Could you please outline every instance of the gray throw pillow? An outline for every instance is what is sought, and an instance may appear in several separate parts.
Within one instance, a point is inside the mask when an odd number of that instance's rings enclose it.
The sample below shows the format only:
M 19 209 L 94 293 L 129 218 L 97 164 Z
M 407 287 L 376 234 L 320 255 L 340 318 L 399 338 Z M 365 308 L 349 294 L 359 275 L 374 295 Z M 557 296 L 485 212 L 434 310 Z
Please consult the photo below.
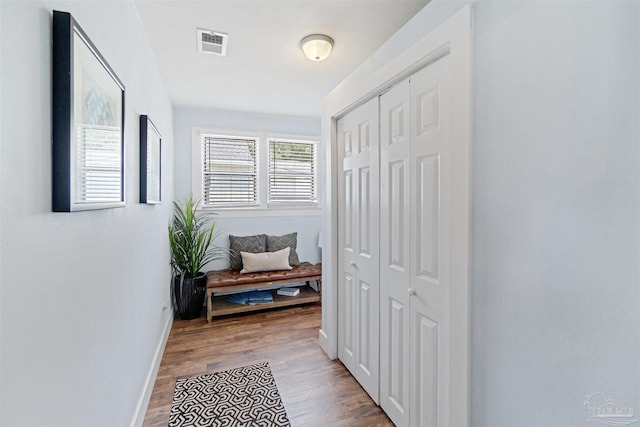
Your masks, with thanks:
M 300 263 L 297 252 L 296 253 L 297 243 L 297 232 L 293 232 L 282 236 L 266 236 L 266 252 L 274 252 L 289 247 L 291 248 L 289 256 L 289 264 L 292 266 L 301 264 Z
M 229 235 L 230 247 L 230 268 L 234 270 L 241 270 L 243 266 L 240 252 L 259 253 L 267 252 L 266 243 L 267 236 L 264 234 L 259 235 L 249 236 L 237 236 Z

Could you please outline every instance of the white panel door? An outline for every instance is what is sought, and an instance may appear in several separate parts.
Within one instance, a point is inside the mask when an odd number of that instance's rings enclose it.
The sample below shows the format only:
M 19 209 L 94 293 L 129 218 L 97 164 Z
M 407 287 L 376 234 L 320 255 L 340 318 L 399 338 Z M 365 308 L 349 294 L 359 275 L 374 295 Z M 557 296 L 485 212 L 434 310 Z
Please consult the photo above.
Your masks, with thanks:
M 337 124 L 338 140 L 338 149 L 341 154 L 341 173 L 339 177 L 338 240 L 340 249 L 338 290 L 339 306 L 338 351 L 340 359 L 374 400 L 378 403 L 379 377 L 379 277 L 378 271 L 379 255 L 379 172 L 378 99 L 373 99 L 339 119 Z
M 449 60 L 444 56 L 394 87 L 380 97 L 381 170 L 381 329 L 380 386 L 382 407 L 397 426 L 449 426 L 450 397 L 449 376 L 450 369 L 449 288 L 450 251 L 449 238 L 451 212 L 450 207 L 451 158 Z
M 449 406 L 457 402 L 450 402 L 449 382 L 450 336 L 449 318 L 450 220 L 453 213 L 450 209 L 451 150 L 453 141 L 450 136 L 451 110 L 450 105 L 449 60 L 446 56 L 411 76 L 410 82 L 411 102 L 411 138 L 412 154 L 410 207 L 411 213 L 411 247 L 410 312 L 411 326 L 410 353 L 411 379 L 410 426 L 449 426 Z
M 410 243 L 412 230 L 410 228 L 410 169 L 411 165 L 410 134 L 410 103 L 409 80 L 396 84 L 392 89 L 380 96 L 380 178 L 381 182 L 380 209 L 380 380 L 380 405 L 397 426 L 409 426 L 410 357 L 409 352 L 410 328 L 409 306 L 410 260 Z

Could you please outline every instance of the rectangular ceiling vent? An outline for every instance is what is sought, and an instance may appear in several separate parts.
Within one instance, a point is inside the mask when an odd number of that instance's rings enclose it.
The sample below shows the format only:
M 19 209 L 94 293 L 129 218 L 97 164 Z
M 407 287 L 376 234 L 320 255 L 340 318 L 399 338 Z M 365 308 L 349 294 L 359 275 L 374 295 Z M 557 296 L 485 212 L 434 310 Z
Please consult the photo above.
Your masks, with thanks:
M 228 34 L 215 31 L 197 28 L 197 36 L 198 50 L 201 52 L 225 56 L 227 47 Z

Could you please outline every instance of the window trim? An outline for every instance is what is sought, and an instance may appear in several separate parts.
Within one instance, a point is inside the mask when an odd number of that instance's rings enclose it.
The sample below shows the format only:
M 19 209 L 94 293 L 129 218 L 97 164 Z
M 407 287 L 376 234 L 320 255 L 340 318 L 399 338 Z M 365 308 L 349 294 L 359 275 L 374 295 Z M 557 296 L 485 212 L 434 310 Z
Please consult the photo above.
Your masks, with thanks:
M 320 137 L 316 135 L 306 135 L 271 132 L 241 131 L 243 130 L 202 127 L 192 127 L 191 178 L 191 190 L 196 197 L 203 198 L 203 148 L 201 142 L 202 135 L 207 134 L 235 138 L 252 138 L 256 140 L 257 166 L 258 203 L 254 205 L 213 206 L 201 204 L 200 210 L 215 211 L 222 217 L 229 216 L 248 217 L 253 216 L 258 212 L 265 216 L 309 216 L 320 215 L 321 211 L 320 190 L 317 186 L 321 184 L 320 163 Z M 268 203 L 269 140 L 311 143 L 316 145 L 315 153 L 316 171 L 315 177 L 317 202 L 300 204 L 276 203 Z

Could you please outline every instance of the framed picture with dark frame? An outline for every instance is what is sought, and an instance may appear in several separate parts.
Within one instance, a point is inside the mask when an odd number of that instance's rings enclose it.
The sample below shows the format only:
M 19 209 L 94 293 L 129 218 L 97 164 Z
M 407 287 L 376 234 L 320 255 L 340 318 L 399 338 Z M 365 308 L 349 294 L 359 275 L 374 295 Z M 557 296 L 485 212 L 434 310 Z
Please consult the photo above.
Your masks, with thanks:
M 140 203 L 155 204 L 161 203 L 161 136 L 158 130 L 147 115 L 140 115 Z
M 52 106 L 52 211 L 64 212 L 121 207 L 125 205 L 124 176 L 124 125 L 125 89 L 122 82 L 74 18 L 67 12 L 53 11 Z

